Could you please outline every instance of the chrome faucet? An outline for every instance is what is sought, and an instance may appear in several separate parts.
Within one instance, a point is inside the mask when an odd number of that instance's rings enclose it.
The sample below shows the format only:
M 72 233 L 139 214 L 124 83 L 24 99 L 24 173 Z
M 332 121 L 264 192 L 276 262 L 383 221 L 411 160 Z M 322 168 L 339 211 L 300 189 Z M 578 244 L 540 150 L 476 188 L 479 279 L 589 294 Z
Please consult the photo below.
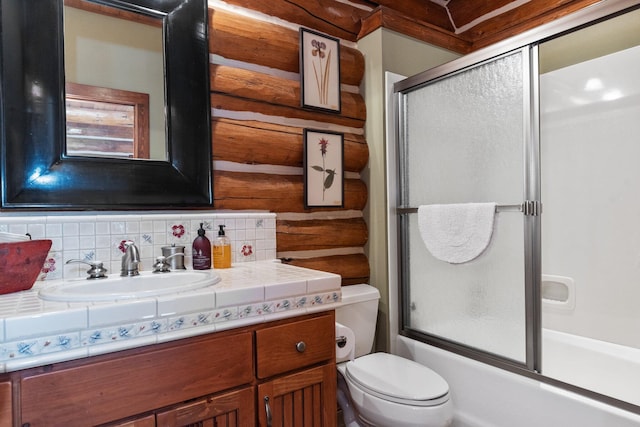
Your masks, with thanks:
M 126 249 L 124 254 L 122 260 L 121 276 L 135 276 L 139 275 L 139 267 L 140 261 L 139 250 L 132 241 L 125 241 L 124 245 Z

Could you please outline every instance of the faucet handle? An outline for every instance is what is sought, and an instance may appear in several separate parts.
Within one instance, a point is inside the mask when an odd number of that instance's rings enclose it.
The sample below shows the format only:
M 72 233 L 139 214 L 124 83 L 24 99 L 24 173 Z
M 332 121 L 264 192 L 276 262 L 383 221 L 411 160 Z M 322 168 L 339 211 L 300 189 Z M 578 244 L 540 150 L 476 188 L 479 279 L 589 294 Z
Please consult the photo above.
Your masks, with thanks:
M 184 253 L 175 253 L 166 257 L 162 255 L 157 257 L 153 266 L 153 273 L 161 273 L 170 272 L 171 265 L 169 262 L 169 260 L 177 256 L 181 256 L 184 257 Z
M 78 259 L 68 259 L 65 264 L 77 263 L 81 263 L 89 265 L 91 267 L 87 271 L 88 276 L 87 279 L 96 279 L 108 277 L 106 275 L 107 269 L 103 265 L 103 261 L 89 261 Z
M 170 266 L 167 260 L 167 257 L 163 256 L 158 256 L 155 261 L 155 262 L 153 266 L 153 273 L 165 273 L 170 272 Z

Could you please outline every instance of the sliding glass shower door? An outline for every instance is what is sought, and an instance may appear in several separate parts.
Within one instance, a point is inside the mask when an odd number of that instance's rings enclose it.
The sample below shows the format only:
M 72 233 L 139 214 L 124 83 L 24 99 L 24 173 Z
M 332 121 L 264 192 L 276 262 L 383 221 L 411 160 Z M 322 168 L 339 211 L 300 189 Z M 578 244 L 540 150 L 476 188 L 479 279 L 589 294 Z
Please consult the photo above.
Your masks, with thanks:
M 529 49 L 525 48 L 458 71 L 447 72 L 446 65 L 417 76 L 399 88 L 400 122 L 399 146 L 401 191 L 399 203 L 400 267 L 404 306 L 402 319 L 404 333 L 422 335 L 473 350 L 480 350 L 523 365 L 530 359 L 534 337 L 527 333 L 527 322 L 532 310 L 526 307 L 525 298 L 532 287 L 526 283 L 525 276 L 530 269 L 525 260 L 525 242 L 530 224 L 536 218 L 522 214 L 520 208 L 528 208 L 524 200 L 536 200 L 536 189 L 527 178 L 529 159 L 528 149 L 530 122 Z M 429 252 L 419 230 L 419 206 L 462 204 L 497 203 L 490 245 L 476 258 L 467 262 L 454 264 L 439 260 Z

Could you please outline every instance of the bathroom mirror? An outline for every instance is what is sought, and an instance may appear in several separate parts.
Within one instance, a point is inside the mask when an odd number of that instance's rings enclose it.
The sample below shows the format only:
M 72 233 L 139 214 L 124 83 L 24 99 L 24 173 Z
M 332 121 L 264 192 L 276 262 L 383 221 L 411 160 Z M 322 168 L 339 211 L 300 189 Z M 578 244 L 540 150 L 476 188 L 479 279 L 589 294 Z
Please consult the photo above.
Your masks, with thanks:
M 66 150 L 63 0 L 28 2 L 21 0 L 0 0 L 2 47 L 0 51 L 1 104 L 0 108 L 1 146 L 2 209 L 81 210 L 158 209 L 206 207 L 212 205 L 211 151 L 210 123 L 207 4 L 206 0 L 98 0 L 91 2 L 161 20 L 164 53 L 165 117 L 167 160 L 140 160 L 67 155 Z
M 165 127 L 163 20 L 84 0 L 64 0 L 63 20 L 64 24 L 64 43 L 66 131 L 66 155 L 77 156 L 164 160 L 168 160 Z

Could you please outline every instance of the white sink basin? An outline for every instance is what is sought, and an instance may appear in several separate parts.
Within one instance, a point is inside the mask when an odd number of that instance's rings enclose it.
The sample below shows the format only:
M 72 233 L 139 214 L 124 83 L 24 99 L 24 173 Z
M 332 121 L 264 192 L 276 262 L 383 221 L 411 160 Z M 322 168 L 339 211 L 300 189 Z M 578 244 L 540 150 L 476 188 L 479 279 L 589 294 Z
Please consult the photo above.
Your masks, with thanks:
M 46 286 L 38 292 L 41 299 L 52 301 L 77 302 L 110 301 L 149 297 L 187 291 L 203 288 L 217 283 L 222 279 L 215 271 L 173 271 L 169 273 L 160 273 L 142 272 L 139 276 L 131 277 L 122 277 L 118 275 L 111 275 L 106 278 L 89 280 L 80 278 L 67 280 L 59 284 Z

